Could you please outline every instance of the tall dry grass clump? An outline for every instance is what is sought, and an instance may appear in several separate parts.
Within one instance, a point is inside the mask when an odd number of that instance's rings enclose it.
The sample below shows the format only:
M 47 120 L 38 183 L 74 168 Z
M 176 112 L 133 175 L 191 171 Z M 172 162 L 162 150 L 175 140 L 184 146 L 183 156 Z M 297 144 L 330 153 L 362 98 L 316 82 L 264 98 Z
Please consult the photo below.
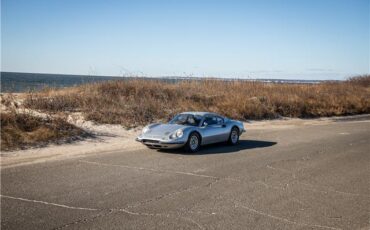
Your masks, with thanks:
M 249 119 L 268 119 L 280 117 L 296 117 L 305 118 L 370 113 L 370 87 L 368 83 L 370 75 L 341 82 L 325 82 L 317 84 L 281 84 L 243 81 L 197 80 L 191 81 L 184 81 L 177 83 L 167 83 L 162 81 L 148 80 L 127 80 L 88 84 L 72 88 L 56 90 L 51 90 L 29 95 L 25 101 L 25 106 L 34 109 L 52 112 L 82 112 L 86 119 L 95 121 L 100 123 L 119 124 L 129 127 L 140 125 L 159 120 L 166 120 L 178 112 L 189 111 L 212 111 L 236 119 L 244 120 Z
M 362 76 L 350 77 L 348 81 L 352 84 L 360 85 L 366 87 L 370 87 L 370 75 L 360 75 Z
M 62 119 L 50 118 L 49 117 L 45 118 L 38 117 L 27 113 L 19 113 L 13 110 L 14 111 L 1 112 L 1 150 L 3 151 L 19 149 L 26 147 L 44 145 L 48 143 L 67 139 L 68 138 L 80 136 L 85 133 L 82 129 L 78 128 Z

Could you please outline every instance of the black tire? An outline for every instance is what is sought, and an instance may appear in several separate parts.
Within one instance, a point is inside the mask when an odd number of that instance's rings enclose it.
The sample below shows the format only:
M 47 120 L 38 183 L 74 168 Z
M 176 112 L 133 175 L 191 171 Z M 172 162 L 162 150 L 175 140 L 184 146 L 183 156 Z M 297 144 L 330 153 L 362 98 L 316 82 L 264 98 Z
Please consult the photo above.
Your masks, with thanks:
M 193 153 L 197 152 L 200 148 L 201 143 L 201 139 L 199 134 L 195 132 L 194 132 L 190 134 L 187 143 L 185 145 L 185 150 L 188 152 Z M 197 142 L 196 148 L 195 145 L 194 141 L 198 141 Z
M 235 145 L 239 143 L 239 129 L 237 127 L 233 127 L 231 130 L 228 141 L 229 146 L 230 145 Z

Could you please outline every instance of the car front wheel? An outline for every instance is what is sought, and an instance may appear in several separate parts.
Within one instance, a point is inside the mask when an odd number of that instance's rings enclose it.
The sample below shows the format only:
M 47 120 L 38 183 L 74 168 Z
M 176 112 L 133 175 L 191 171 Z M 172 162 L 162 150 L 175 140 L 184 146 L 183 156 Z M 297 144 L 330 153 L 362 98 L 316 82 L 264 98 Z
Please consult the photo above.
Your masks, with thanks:
M 195 133 L 191 133 L 189 136 L 188 140 L 185 146 L 185 149 L 189 152 L 193 153 L 198 151 L 200 147 L 200 144 L 201 140 L 199 134 Z
M 234 126 L 231 130 L 228 142 L 230 145 L 234 145 L 238 144 L 239 140 L 239 129 L 235 127 Z

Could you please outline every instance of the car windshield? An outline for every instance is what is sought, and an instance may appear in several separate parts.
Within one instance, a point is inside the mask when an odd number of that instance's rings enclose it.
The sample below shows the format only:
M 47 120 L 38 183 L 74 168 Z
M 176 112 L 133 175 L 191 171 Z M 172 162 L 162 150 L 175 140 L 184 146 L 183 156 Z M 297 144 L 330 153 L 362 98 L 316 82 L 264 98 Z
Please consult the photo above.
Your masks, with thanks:
M 198 115 L 188 114 L 178 114 L 168 123 L 171 124 L 175 124 L 186 125 L 195 126 L 199 126 L 200 123 L 202 119 L 202 116 Z

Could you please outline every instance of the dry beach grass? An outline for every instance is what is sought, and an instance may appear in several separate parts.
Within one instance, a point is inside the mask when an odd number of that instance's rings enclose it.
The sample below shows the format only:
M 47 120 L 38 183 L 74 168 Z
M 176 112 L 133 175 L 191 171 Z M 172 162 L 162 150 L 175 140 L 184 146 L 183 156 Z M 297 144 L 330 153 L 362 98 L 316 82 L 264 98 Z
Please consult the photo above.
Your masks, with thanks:
M 20 113 L 15 110 L 1 112 L 1 151 L 6 151 L 35 146 L 42 146 L 48 144 L 46 143 L 61 141 L 67 141 L 86 134 L 85 131 L 69 123 L 64 119 L 60 118 L 42 117 L 36 116 L 30 113 Z
M 168 119 L 176 113 L 184 111 L 213 111 L 235 119 L 245 120 L 250 119 L 271 119 L 283 116 L 287 117 L 310 118 L 316 117 L 349 115 L 370 113 L 370 75 L 351 78 L 342 82 L 325 82 L 317 84 L 282 84 L 245 81 L 195 80 L 176 83 L 168 83 L 161 81 L 136 79 L 132 80 L 112 81 L 88 84 L 71 88 L 59 89 L 47 89 L 41 92 L 29 94 L 23 104 L 28 108 L 50 113 L 82 112 L 86 119 L 100 123 L 115 124 L 121 124 L 126 127 L 133 127 L 155 121 Z
M 76 137 L 87 134 L 84 127 L 72 124 L 67 119 L 68 115 L 79 114 L 83 121 L 89 120 L 101 124 L 118 124 L 127 127 L 134 127 L 144 125 L 148 123 L 168 119 L 178 112 L 193 110 L 206 111 L 213 111 L 235 119 L 245 120 L 250 119 L 271 119 L 281 117 L 309 118 L 370 113 L 370 76 L 360 76 L 341 82 L 325 82 L 318 84 L 282 84 L 255 82 L 237 81 L 204 80 L 184 81 L 177 83 L 167 83 L 160 81 L 139 79 L 93 83 L 74 87 L 59 89 L 46 89 L 40 92 L 16 95 L 12 94 L 2 95 L 1 130 L 1 150 L 12 150 L 70 140 Z

